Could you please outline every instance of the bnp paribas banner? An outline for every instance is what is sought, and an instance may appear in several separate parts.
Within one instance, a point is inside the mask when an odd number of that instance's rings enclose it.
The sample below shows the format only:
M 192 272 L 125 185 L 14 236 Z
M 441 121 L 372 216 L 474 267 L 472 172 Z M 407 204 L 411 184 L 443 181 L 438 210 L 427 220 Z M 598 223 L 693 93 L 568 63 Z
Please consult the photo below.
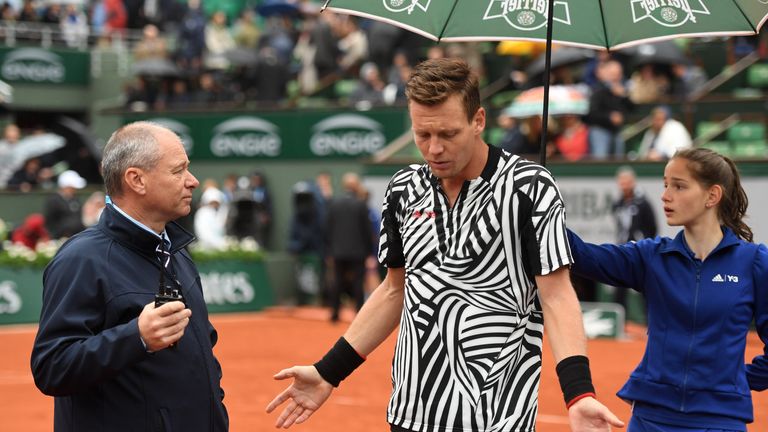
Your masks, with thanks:
M 83 86 L 89 84 L 90 74 L 90 54 L 86 52 L 63 50 L 46 49 L 35 47 L 22 47 L 10 48 L 2 47 L 0 51 L 0 79 L 12 83 L 23 83 Z
M 299 116 L 288 112 L 275 112 L 252 114 L 206 115 L 196 114 L 175 114 L 171 116 L 140 115 L 126 117 L 125 122 L 148 120 L 162 124 L 174 131 L 180 136 L 191 159 L 224 160 L 249 158 L 258 159 L 306 159 L 329 158 L 354 158 L 372 155 L 401 134 L 406 126 L 406 110 L 384 110 L 362 112 L 332 111 L 304 112 Z

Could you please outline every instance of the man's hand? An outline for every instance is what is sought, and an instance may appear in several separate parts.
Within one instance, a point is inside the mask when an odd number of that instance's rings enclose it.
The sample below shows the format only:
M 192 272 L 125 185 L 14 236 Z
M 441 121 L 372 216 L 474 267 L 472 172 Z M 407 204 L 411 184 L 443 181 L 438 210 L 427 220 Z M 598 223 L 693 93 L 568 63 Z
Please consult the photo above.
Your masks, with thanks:
M 153 352 L 166 348 L 179 340 L 183 335 L 185 329 L 189 322 L 191 311 L 185 307 L 184 303 L 177 301 L 173 301 L 156 308 L 153 302 L 146 305 L 142 311 L 138 318 L 138 323 L 140 335 L 145 344 L 148 351 Z
M 291 399 L 278 418 L 275 425 L 278 428 L 287 428 L 294 424 L 300 424 L 307 420 L 328 398 L 333 390 L 333 386 L 322 378 L 314 366 L 295 366 L 283 370 L 274 375 L 275 380 L 282 380 L 290 378 L 294 379 L 293 383 L 268 404 L 266 409 L 267 413 L 271 412 L 285 401 Z
M 611 426 L 618 427 L 624 427 L 624 423 L 615 416 L 610 410 L 595 399 L 591 397 L 586 397 L 574 403 L 568 410 L 571 431 L 576 432 L 611 431 Z

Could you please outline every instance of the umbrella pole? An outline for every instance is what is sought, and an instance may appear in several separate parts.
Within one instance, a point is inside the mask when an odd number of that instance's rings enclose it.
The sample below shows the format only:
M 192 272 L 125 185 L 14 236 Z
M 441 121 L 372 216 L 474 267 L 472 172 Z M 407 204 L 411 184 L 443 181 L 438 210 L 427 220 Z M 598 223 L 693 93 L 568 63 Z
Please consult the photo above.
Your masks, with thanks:
M 547 140 L 548 124 L 548 113 L 550 82 L 551 54 L 552 50 L 553 26 L 553 18 L 554 0 L 548 0 L 547 28 L 546 37 L 545 65 L 544 74 L 544 94 L 542 120 L 542 126 L 540 152 L 540 164 L 546 167 Z

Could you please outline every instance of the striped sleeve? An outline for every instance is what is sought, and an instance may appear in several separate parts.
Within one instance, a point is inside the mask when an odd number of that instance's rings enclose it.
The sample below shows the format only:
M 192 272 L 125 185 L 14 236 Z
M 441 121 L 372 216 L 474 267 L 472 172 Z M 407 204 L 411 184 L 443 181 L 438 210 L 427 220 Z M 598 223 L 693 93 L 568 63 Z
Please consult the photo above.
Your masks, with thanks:
M 522 191 L 530 201 L 532 206 L 531 221 L 536 240 L 536 249 L 538 256 L 537 274 L 546 275 L 562 267 L 571 265 L 573 260 L 568 241 L 565 220 L 565 207 L 559 190 L 550 172 L 543 167 L 531 164 L 526 167 L 528 182 L 521 185 Z
M 400 199 L 406 184 L 409 171 L 404 170 L 399 172 L 391 179 L 386 191 L 382 209 L 381 226 L 380 230 L 378 258 L 380 263 L 388 268 L 401 268 L 405 266 L 405 260 L 402 239 L 400 232 L 400 222 L 397 211 L 400 204 Z

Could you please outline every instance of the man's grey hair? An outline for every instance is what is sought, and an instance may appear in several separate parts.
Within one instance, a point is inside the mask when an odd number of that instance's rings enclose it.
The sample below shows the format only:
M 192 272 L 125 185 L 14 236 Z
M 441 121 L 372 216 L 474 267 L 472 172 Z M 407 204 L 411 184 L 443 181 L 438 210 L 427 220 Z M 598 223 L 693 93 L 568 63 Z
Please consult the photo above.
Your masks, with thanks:
M 101 166 L 105 185 L 106 193 L 111 196 L 121 196 L 123 192 L 123 186 L 122 182 L 125 172 L 132 167 L 148 170 L 154 169 L 160 159 L 159 145 L 156 133 L 160 130 L 169 130 L 161 125 L 153 122 L 140 121 L 126 125 L 118 129 L 112 134 L 103 151 Z

